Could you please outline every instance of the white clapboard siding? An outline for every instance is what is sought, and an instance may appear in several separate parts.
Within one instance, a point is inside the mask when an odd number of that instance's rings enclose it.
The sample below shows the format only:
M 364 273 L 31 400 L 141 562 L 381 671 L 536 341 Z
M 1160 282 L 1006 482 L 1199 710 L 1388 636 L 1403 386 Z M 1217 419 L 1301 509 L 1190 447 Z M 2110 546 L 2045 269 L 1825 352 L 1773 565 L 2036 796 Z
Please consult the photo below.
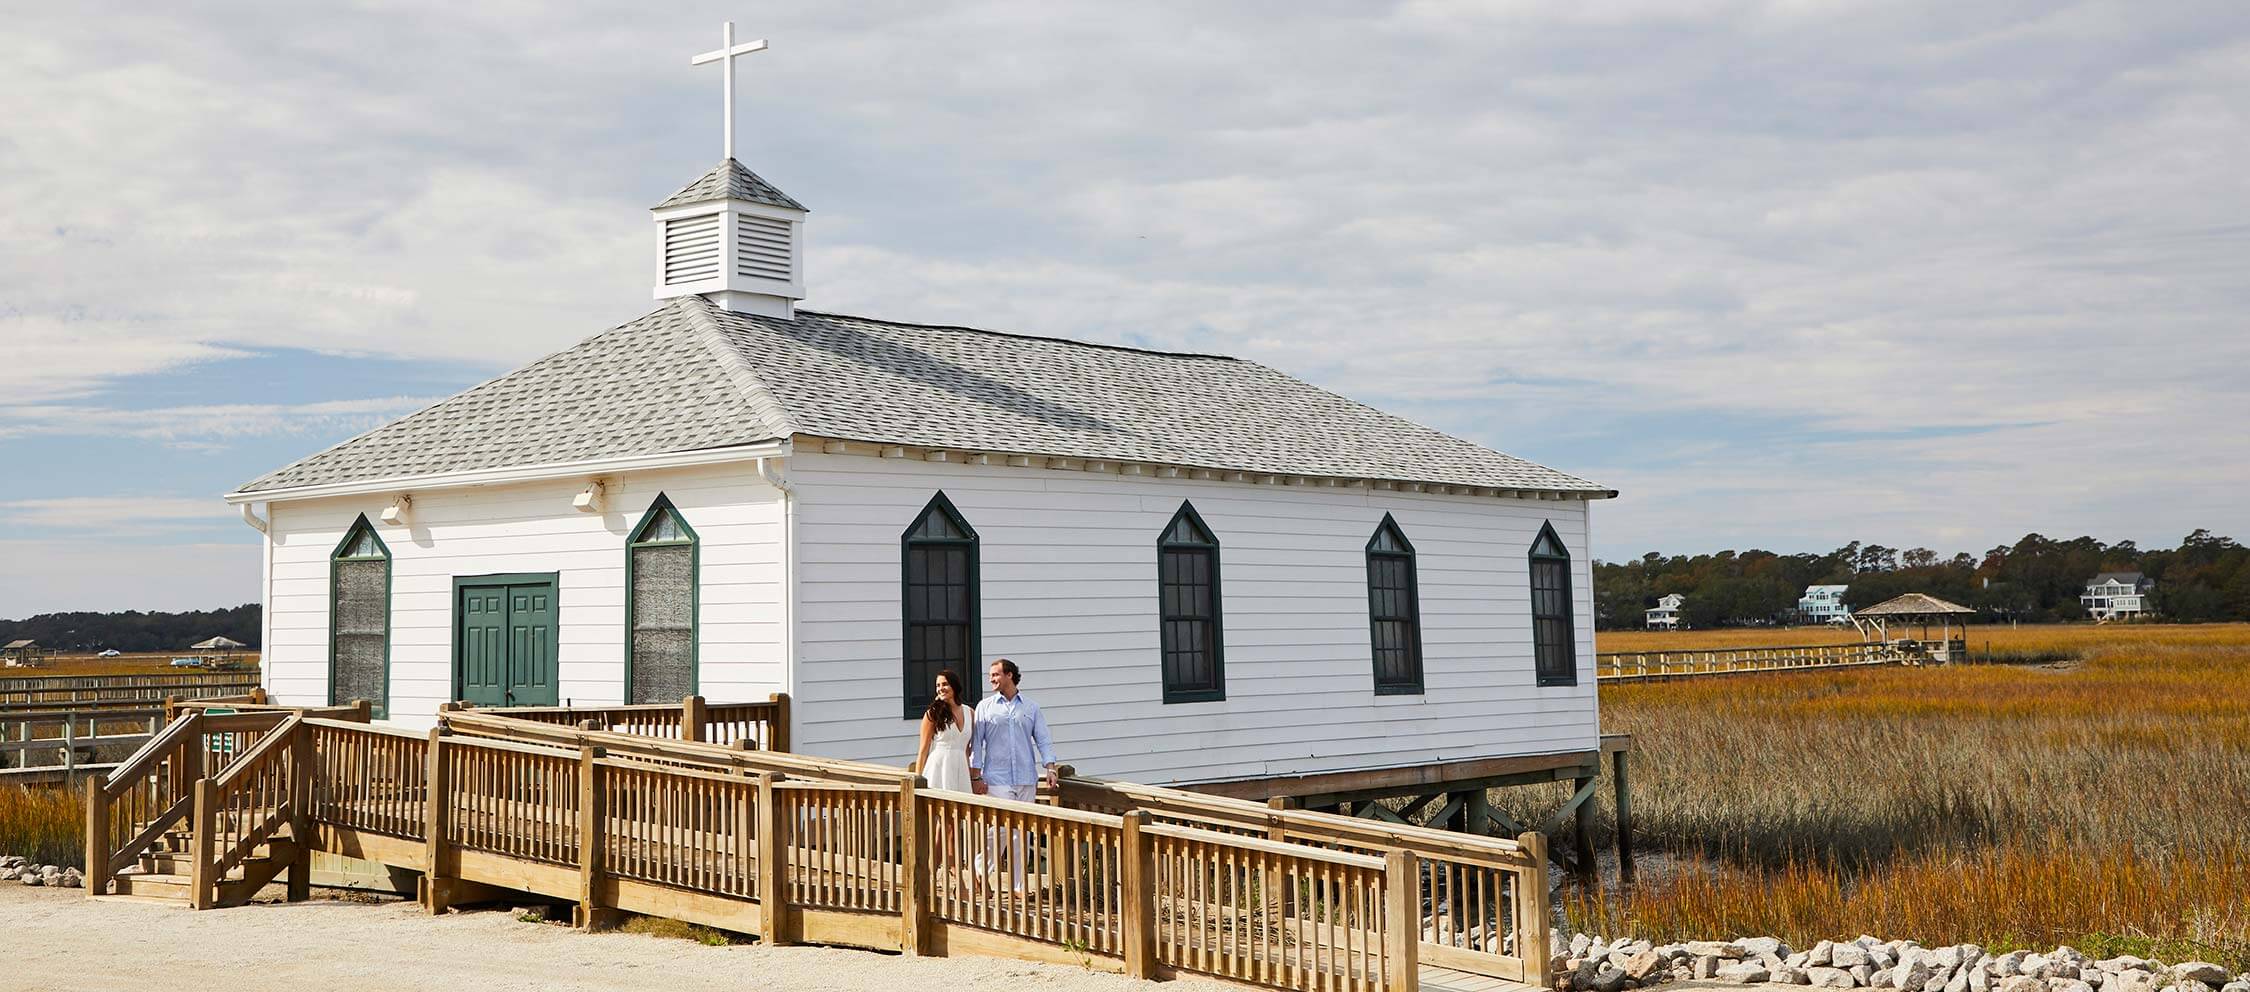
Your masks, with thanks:
M 1598 744 L 1587 511 L 1584 502 L 1490 499 L 1343 488 L 1254 485 L 800 453 L 788 461 L 795 498 L 798 747 L 821 755 L 898 762 L 911 758 L 915 726 L 901 716 L 900 535 L 941 488 L 980 536 L 983 656 L 1014 658 L 1026 671 L 1025 692 L 1046 710 L 1063 759 L 1090 773 L 1155 782 L 1204 781 L 1590 749 Z M 1156 536 L 1188 498 L 1221 543 L 1226 700 L 1166 705 L 1161 700 L 1156 568 Z M 1387 511 L 1416 548 L 1423 631 L 1425 695 L 1373 695 L 1364 546 Z M 1551 523 L 1573 554 L 1579 685 L 1536 687 L 1531 647 L 1527 553 L 1542 523 Z
M 582 704 L 618 703 L 624 697 L 625 545 L 630 532 L 661 491 L 698 534 L 701 578 L 698 607 L 699 685 L 706 698 L 729 701 L 761 699 L 785 687 L 786 597 L 781 566 L 786 545 L 779 495 L 747 467 L 723 466 L 612 476 L 603 513 L 577 513 L 570 502 L 586 480 L 494 486 L 416 494 L 407 527 L 379 523 L 388 495 L 274 503 L 271 511 L 268 640 L 263 664 L 267 688 L 282 703 L 315 704 L 328 702 L 330 555 L 356 517 L 366 514 L 392 554 L 390 714 L 396 724 L 429 726 L 439 705 L 453 697 L 453 578 L 502 573 L 558 573 L 560 696 Z

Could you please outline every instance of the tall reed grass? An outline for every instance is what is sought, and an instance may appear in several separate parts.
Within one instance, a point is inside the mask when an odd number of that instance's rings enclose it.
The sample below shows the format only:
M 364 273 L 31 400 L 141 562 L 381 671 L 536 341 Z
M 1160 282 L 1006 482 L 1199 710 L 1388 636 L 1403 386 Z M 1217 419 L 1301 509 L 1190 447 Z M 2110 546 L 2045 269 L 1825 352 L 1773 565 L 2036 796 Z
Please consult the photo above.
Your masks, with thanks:
M 1887 668 L 1605 686 L 1601 695 L 1604 730 L 1636 735 L 1632 782 L 1637 842 L 1684 859 L 1627 891 L 1579 892 L 1567 900 L 1574 914 L 1603 931 L 1669 937 L 1771 934 L 1801 941 L 1869 934 L 1924 940 L 2122 946 L 2138 940 L 2250 965 L 2250 625 L 1978 628 L 1970 646 L 2046 658 L 2074 656 L 2067 664 Z M 1494 794 L 1523 816 L 1553 808 L 1555 799 Z M 1614 811 L 1603 796 L 1593 813 L 1598 843 L 1614 832 Z M 1774 644 L 1807 632 L 1764 631 Z M 1721 632 L 1693 632 L 1714 645 Z M 1684 648 L 1682 635 L 1658 634 Z
M 80 794 L 62 788 L 12 785 L 0 785 L 0 854 L 19 855 L 38 863 L 83 867 L 85 808 Z

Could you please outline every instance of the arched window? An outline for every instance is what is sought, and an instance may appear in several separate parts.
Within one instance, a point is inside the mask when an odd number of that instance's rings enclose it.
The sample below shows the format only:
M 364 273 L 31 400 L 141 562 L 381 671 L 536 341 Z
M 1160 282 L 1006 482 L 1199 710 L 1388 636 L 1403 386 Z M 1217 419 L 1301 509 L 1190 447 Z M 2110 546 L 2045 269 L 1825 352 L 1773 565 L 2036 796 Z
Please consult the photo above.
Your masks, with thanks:
M 369 699 L 374 717 L 387 718 L 390 632 L 391 555 L 364 514 L 359 517 L 332 553 L 329 704 L 338 705 L 357 699 Z
M 976 663 L 980 656 L 979 631 L 978 536 L 941 491 L 927 505 L 902 535 L 903 706 L 906 718 L 919 718 L 932 700 L 937 673 L 949 669 L 961 676 L 962 703 L 976 703 L 984 676 Z
M 698 579 L 698 536 L 666 496 L 659 494 L 630 535 L 627 554 L 626 669 L 628 703 L 675 703 L 699 691 L 697 633 Z
M 1167 703 L 1221 700 L 1225 698 L 1219 544 L 1191 505 L 1184 502 L 1158 540 L 1163 701 Z
M 1369 603 L 1375 691 L 1377 695 L 1420 694 L 1424 691 L 1415 550 L 1387 513 L 1366 546 Z
M 1531 605 L 1537 684 L 1543 686 L 1568 686 L 1577 684 L 1572 616 L 1571 562 L 1567 550 L 1549 523 L 1543 525 L 1529 552 Z

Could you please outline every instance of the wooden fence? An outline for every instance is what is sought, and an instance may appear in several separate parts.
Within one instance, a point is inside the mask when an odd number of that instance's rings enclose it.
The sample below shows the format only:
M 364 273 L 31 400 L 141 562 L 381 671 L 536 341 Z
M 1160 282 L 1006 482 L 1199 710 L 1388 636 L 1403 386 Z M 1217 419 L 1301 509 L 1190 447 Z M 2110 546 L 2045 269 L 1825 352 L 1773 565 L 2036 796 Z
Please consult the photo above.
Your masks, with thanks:
M 1880 642 L 1855 642 L 1838 644 L 1645 651 L 1599 654 L 1596 667 L 1597 679 L 1603 682 L 1643 681 L 1687 677 L 1837 668 L 1900 663 L 1909 659 L 1896 646 Z
M 424 872 L 422 897 L 433 912 L 490 886 L 577 902 L 586 926 L 622 910 L 758 934 L 774 945 L 809 941 L 933 955 L 972 953 L 1069 963 L 1141 977 L 1204 975 L 1278 990 L 1416 990 L 1422 962 L 1546 985 L 1548 928 L 1543 839 L 1497 841 L 1073 776 L 1043 805 L 929 790 L 906 769 L 642 735 L 456 708 L 429 734 L 300 715 L 191 716 L 163 733 L 89 798 L 90 891 L 99 893 L 139 841 L 179 821 L 183 794 L 162 789 L 210 758 L 200 744 L 225 721 L 266 721 L 264 734 L 228 766 L 193 784 L 198 905 L 262 843 L 297 854 L 318 849 Z
M 0 706 L 0 781 L 23 783 L 72 780 L 81 774 L 107 770 L 114 765 L 101 760 L 104 750 L 111 755 L 146 743 L 164 723 L 164 709 L 142 704 L 130 707 Z
M 688 696 L 679 704 L 640 704 L 582 707 L 511 707 L 483 709 L 476 711 L 545 724 L 579 727 L 590 722 L 598 729 L 660 739 L 727 744 L 749 741 L 760 750 L 783 752 L 791 750 L 787 732 L 790 725 L 789 696 L 776 692 L 766 702 L 710 704 L 700 696 Z
M 201 697 L 247 692 L 260 686 L 260 674 L 256 671 L 214 673 L 12 677 L 0 678 L 0 705 L 51 704 L 121 701 L 157 702 L 168 696 Z

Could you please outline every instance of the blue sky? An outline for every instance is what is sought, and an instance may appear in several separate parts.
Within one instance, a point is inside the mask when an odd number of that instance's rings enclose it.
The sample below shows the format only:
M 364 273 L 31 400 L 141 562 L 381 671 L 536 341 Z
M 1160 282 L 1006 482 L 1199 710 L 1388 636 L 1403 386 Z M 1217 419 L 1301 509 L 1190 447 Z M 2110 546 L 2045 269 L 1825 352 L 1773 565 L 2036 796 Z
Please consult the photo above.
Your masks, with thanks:
M 1250 357 L 1446 430 L 1623 490 L 1595 512 L 1595 550 L 1605 557 L 1746 547 L 1821 551 L 1855 539 L 1976 551 L 2033 531 L 2167 545 L 2199 525 L 2248 537 L 2250 354 L 2249 10 L 2238 3 L 1483 2 L 1164 4 L 589 4 L 195 5 L 193 9 L 4 3 L 15 49 L 0 71 L 0 413 L 0 618 L 57 609 L 222 607 L 256 598 L 255 537 L 216 498 L 243 480 L 647 310 L 653 228 L 645 209 L 717 160 L 717 70 L 687 65 L 729 17 L 774 47 L 742 62 L 740 157 L 811 208 L 808 307 Z

